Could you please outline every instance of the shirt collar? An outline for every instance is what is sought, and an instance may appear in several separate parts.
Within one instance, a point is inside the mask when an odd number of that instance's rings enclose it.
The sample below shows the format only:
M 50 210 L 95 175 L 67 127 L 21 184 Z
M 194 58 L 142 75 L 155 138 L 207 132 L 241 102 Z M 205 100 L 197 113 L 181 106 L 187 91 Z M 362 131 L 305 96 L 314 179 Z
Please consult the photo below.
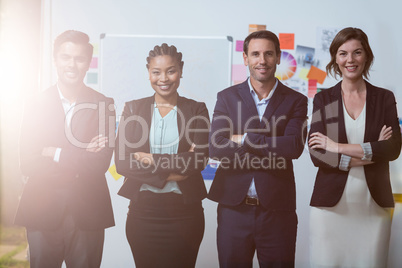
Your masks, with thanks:
M 270 100 L 270 99 L 274 93 L 274 92 L 276 89 L 278 85 L 278 79 L 276 79 L 276 82 L 274 86 L 267 97 L 261 100 L 259 100 L 259 102 L 266 101 Z M 248 83 L 252 96 L 254 96 L 258 98 L 258 97 L 254 89 L 251 84 L 250 79 L 249 77 L 248 79 Z
M 173 107 L 172 110 L 178 111 L 177 110 L 177 105 Z M 154 107 L 156 110 L 157 106 L 156 102 L 154 102 L 154 103 Z
M 65 96 L 64 98 L 63 92 L 62 94 L 58 84 L 56 84 L 57 90 L 59 93 L 60 100 L 64 103 L 66 103 L 70 105 L 76 104 L 74 103 L 76 102 L 70 103 L 70 101 L 68 99 L 67 100 Z
M 70 101 L 64 97 L 64 96 L 61 91 L 58 85 L 59 84 L 56 84 L 59 95 L 60 98 L 62 102 L 70 104 Z

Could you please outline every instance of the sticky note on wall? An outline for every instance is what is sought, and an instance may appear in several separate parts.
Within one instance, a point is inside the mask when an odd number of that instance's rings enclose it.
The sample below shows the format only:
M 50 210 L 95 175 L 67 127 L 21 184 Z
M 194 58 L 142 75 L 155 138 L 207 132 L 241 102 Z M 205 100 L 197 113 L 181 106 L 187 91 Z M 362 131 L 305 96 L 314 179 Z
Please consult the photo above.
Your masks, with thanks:
M 250 24 L 249 25 L 249 33 L 256 32 L 254 31 L 266 30 L 266 25 Z
M 99 44 L 97 43 L 91 43 L 93 47 L 93 55 L 99 55 Z
M 307 74 L 307 78 L 313 80 L 317 80 L 318 83 L 323 84 L 324 81 L 326 77 L 326 72 L 314 66 L 311 66 L 309 73 Z
M 108 170 L 113 177 L 116 181 L 122 177 L 122 175 L 118 174 L 116 168 L 115 164 L 114 166 L 113 164 Z
M 98 68 L 98 57 L 93 57 L 90 64 L 90 68 L 94 68 L 94 69 Z
M 308 80 L 307 76 L 309 72 L 309 69 L 305 68 L 301 68 L 299 71 L 299 73 L 298 77 L 302 79 L 307 81 Z
M 98 82 L 98 74 L 96 73 L 87 73 L 87 83 L 90 84 L 97 84 Z
M 293 50 L 294 48 L 294 42 L 295 34 L 293 33 L 279 33 L 280 48 L 282 49 L 286 49 Z
M 235 85 L 236 84 L 241 81 L 242 82 L 247 79 L 247 67 L 243 64 L 235 64 L 233 65 L 232 66 L 232 82 L 233 80 Z
M 243 51 L 243 47 L 244 41 L 242 40 L 237 40 L 236 43 L 236 50 L 237 52 L 241 52 Z

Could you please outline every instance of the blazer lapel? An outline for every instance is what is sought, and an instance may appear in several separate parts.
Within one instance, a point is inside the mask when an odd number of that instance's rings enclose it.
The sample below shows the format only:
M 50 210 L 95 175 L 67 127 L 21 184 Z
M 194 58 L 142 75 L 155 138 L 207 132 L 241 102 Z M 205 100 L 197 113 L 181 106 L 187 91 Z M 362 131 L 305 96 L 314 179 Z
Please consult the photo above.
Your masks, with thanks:
M 193 116 L 191 112 L 191 110 L 187 102 L 186 103 L 186 99 L 178 95 L 177 104 L 177 122 L 179 134 L 179 137 L 184 137 L 185 126 L 186 126 L 189 119 Z M 178 152 L 187 151 L 189 145 L 186 141 L 188 140 L 184 138 L 181 138 L 179 142 L 178 151 Z
M 104 128 L 104 124 L 99 124 L 100 105 L 103 103 L 100 103 L 91 96 L 90 91 L 85 85 L 80 90 L 80 94 L 78 98 L 74 107 L 73 114 L 70 124 L 71 131 L 80 141 L 85 142 L 89 142 L 94 136 L 98 135 L 102 132 L 106 133 L 106 131 L 98 128 L 103 126 Z M 99 130 L 99 133 L 89 132 L 94 130 Z M 105 106 L 104 109 L 108 109 Z M 94 125 L 94 127 L 91 126 Z
M 258 113 L 257 108 L 250 91 L 251 90 L 248 84 L 248 80 L 247 80 L 241 84 L 238 92 L 240 96 L 240 100 L 238 100 L 238 108 L 237 106 L 238 113 L 236 118 L 242 122 L 240 128 L 245 128 L 245 123 L 248 122 L 247 127 L 249 129 L 256 129 L 260 127 L 260 122 Z M 253 120 L 249 121 L 250 118 L 253 118 Z M 248 131 L 246 128 L 244 131 Z
M 345 124 L 343 106 L 343 100 L 342 95 L 341 82 L 339 82 L 332 90 L 332 92 L 331 97 L 332 95 L 331 103 L 326 107 L 325 108 L 326 110 L 325 115 L 328 117 L 337 117 L 338 119 L 337 121 L 339 125 L 338 124 L 339 133 L 338 142 L 343 143 L 348 143 L 347 138 Z M 332 122 L 331 118 L 327 118 L 324 120 Z M 337 102 L 337 105 L 333 105 L 333 104 Z
M 247 114 L 246 118 L 250 118 L 249 117 L 254 115 L 258 115 L 258 112 L 254 101 L 252 97 L 250 91 L 252 90 L 249 88 L 248 81 L 247 79 L 246 81 L 241 84 L 239 90 L 238 88 L 238 92 L 240 96 L 242 101 L 245 105 L 245 107 L 237 107 L 241 110 L 239 110 L 242 114 L 245 113 Z M 242 110 L 246 109 L 245 110 L 245 111 Z
M 148 134 L 148 137 L 142 147 L 137 150 L 139 151 L 150 152 L 150 145 L 149 136 L 152 125 L 152 120 L 155 108 L 154 107 L 154 103 L 155 97 L 154 95 L 145 99 L 144 100 L 144 107 L 146 108 L 138 110 L 138 115 L 147 123 L 148 131 L 147 136 Z M 142 128 L 137 127 L 135 128 L 136 132 L 137 133 L 133 133 L 133 135 L 137 135 L 137 137 L 142 137 L 144 134 L 142 130 Z
M 287 92 L 284 92 L 282 83 L 278 81 L 278 85 L 274 93 L 269 101 L 268 105 L 264 113 L 264 118 L 270 120 L 275 111 L 278 107 L 283 101 L 285 97 L 286 93 Z
M 364 142 L 371 140 L 374 138 L 375 140 L 375 137 L 370 137 L 370 133 L 376 133 L 372 131 L 369 131 L 372 129 L 373 125 L 376 120 L 372 120 L 376 118 L 375 112 L 376 104 L 376 91 L 374 90 L 372 85 L 366 81 L 366 118 L 365 127 Z
M 43 112 L 45 116 L 42 120 L 45 120 L 44 125 L 45 123 L 48 127 L 50 123 L 52 127 L 48 129 L 49 139 L 53 139 L 57 137 L 60 141 L 60 137 L 65 137 L 65 118 L 66 118 L 65 114 L 60 97 L 59 93 L 56 86 L 53 86 L 47 91 L 46 96 L 46 102 L 43 106 L 38 108 L 45 110 Z

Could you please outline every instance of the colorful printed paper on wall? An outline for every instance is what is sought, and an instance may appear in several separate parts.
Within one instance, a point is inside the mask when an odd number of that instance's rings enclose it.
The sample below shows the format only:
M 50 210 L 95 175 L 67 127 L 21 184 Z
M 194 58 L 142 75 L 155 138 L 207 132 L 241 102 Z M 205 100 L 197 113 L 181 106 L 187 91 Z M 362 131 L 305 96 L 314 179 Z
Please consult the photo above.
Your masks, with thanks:
M 310 98 L 314 98 L 314 97 L 317 92 L 317 80 L 311 79 L 308 82 L 308 97 Z
M 281 56 L 281 60 L 280 65 L 277 66 L 277 69 L 275 75 L 279 80 L 286 80 L 291 78 L 295 74 L 297 67 L 297 63 L 293 55 L 285 51 L 282 51 Z
M 297 62 L 300 67 L 309 69 L 311 67 L 310 66 L 314 65 L 315 66 L 317 62 L 316 63 L 315 54 L 315 48 L 298 45 L 296 47 L 296 56 Z

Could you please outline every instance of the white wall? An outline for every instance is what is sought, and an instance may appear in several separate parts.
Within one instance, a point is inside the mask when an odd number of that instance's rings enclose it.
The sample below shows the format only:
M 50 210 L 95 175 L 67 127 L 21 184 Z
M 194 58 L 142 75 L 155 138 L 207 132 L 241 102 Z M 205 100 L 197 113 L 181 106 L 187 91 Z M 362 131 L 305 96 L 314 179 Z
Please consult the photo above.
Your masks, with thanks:
M 376 58 L 372 69 L 370 81 L 374 84 L 393 90 L 399 103 L 402 103 L 402 96 L 399 78 L 402 73 L 402 36 L 400 32 L 402 21 L 400 13 L 401 5 L 398 0 L 340 0 L 336 1 L 320 0 L 293 0 L 283 1 L 261 0 L 205 0 L 201 1 L 189 0 L 150 1 L 126 0 L 43 0 L 43 21 L 44 57 L 42 69 L 42 82 L 45 87 L 55 82 L 55 76 L 51 66 L 51 42 L 60 33 L 68 29 L 80 30 L 89 34 L 93 43 L 99 43 L 100 33 L 121 34 L 222 36 L 227 34 L 237 40 L 242 40 L 248 35 L 248 24 L 264 24 L 270 30 L 276 33 L 295 33 L 295 44 L 316 47 L 316 27 L 336 27 L 341 28 L 350 26 L 362 28 L 367 33 Z M 299 223 L 296 259 L 296 267 L 308 267 L 308 238 L 309 200 L 312 190 L 316 170 L 312 165 L 306 150 L 299 160 L 295 161 Z M 128 245 L 123 236 L 125 203 L 114 196 L 114 202 L 119 203 L 119 211 L 115 212 L 118 226 L 108 230 L 106 242 L 113 245 L 105 245 L 104 267 L 130 267 L 133 263 L 130 255 L 124 261 L 116 257 L 128 253 Z M 215 204 L 205 200 L 207 226 L 204 240 L 201 246 L 197 267 L 218 267 L 215 242 L 216 214 Z M 402 192 L 400 170 L 401 158 L 392 166 L 393 182 L 396 192 Z M 233 64 L 243 63 L 241 53 L 233 51 Z M 120 182 L 109 179 L 112 195 Z M 116 265 L 109 265 L 114 258 Z

